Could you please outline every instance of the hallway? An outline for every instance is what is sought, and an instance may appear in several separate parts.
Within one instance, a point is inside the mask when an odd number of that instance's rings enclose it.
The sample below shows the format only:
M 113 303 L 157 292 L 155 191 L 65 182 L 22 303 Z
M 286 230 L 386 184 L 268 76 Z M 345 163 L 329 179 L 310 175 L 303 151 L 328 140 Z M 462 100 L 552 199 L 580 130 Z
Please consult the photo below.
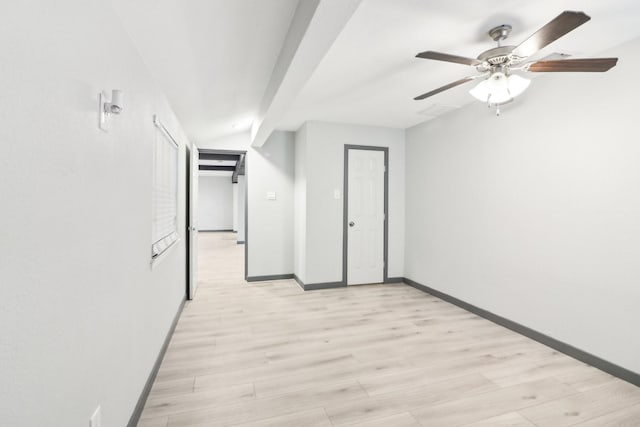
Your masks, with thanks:
M 186 305 L 138 425 L 148 427 L 248 425 L 255 426 L 445 426 L 464 425 L 483 426 L 510 425 L 519 426 L 602 425 L 637 425 L 640 419 L 640 389 L 492 323 L 403 284 L 364 286 L 305 292 L 292 280 L 246 283 L 243 279 L 244 246 L 236 244 L 234 233 L 200 233 L 200 284 L 196 299 Z

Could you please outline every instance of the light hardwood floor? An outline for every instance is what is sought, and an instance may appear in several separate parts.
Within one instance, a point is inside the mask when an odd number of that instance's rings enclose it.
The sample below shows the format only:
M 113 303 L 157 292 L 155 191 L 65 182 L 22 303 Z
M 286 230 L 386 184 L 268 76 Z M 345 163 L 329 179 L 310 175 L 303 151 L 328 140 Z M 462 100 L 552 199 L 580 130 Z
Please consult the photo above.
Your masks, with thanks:
M 138 425 L 145 427 L 203 426 L 374 426 L 389 427 L 416 426 L 640 426 L 640 389 L 463 310 L 403 284 L 363 286 L 304 292 L 291 280 L 246 283 L 243 279 L 243 245 L 236 245 L 234 233 L 200 233 L 200 286 L 195 300 L 186 304 Z

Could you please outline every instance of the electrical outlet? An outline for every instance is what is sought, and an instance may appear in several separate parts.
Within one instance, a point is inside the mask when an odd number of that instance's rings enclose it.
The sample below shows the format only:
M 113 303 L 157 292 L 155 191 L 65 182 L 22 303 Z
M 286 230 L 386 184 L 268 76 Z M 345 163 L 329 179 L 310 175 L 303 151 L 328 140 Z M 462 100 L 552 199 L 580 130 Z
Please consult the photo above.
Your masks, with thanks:
M 269 200 L 276 200 L 276 192 L 270 191 L 268 193 L 267 191 L 266 199 Z
M 98 406 L 91 417 L 90 418 L 90 422 L 89 427 L 101 427 L 101 408 L 102 407 Z

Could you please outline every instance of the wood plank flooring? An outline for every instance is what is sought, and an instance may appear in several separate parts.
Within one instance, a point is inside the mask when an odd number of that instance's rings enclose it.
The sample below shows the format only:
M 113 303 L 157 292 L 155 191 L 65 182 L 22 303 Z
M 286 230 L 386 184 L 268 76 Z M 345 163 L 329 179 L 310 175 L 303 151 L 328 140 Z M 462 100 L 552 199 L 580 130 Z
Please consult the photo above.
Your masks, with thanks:
M 237 245 L 233 233 L 200 233 L 200 286 L 195 301 L 187 302 L 140 420 L 140 427 L 215 426 L 528 426 L 640 426 L 640 389 L 463 310 L 403 284 L 362 286 L 305 292 L 292 280 L 247 283 L 243 279 L 243 245 Z

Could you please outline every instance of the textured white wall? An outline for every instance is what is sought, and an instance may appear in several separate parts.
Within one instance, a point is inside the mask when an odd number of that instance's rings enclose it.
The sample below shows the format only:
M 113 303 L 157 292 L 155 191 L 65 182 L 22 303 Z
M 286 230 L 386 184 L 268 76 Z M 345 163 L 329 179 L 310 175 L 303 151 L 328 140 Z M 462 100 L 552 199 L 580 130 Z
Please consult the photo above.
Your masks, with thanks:
M 198 216 L 199 230 L 203 231 L 210 230 L 233 230 L 233 185 L 230 176 L 208 176 L 202 173 L 199 178 L 198 189 Z
M 304 128 L 306 135 L 305 173 L 306 181 L 306 224 L 305 283 L 342 282 L 343 209 L 344 145 L 364 145 L 389 147 L 389 224 L 388 273 L 389 277 L 402 277 L 404 272 L 403 264 L 404 254 L 404 214 L 405 204 L 404 171 L 405 155 L 404 151 L 405 137 L 403 130 L 387 128 L 316 122 L 307 122 Z M 341 196 L 338 200 L 334 198 L 334 190 L 338 190 Z
M 180 143 L 179 234 L 184 238 L 184 146 L 187 140 L 163 95 L 156 89 L 149 74 L 107 2 L 88 0 L 66 0 L 57 2 L 27 1 L 5 3 L 0 21 L 0 37 L 2 44 L 0 90 L 0 193 L 2 197 L 0 231 L 0 424 L 8 426 L 86 426 L 94 409 L 101 404 L 103 426 L 125 426 L 130 417 L 185 292 L 185 248 L 183 239 L 152 268 L 150 264 L 153 142 L 156 135 L 151 116 L 156 113 Z M 108 134 L 98 129 L 98 91 L 116 89 L 124 90 L 124 111 L 111 122 Z
M 640 341 L 633 339 L 634 325 L 640 324 L 640 262 L 640 190 L 640 145 L 638 138 L 637 71 L 640 66 L 640 38 L 604 55 L 621 57 L 618 66 L 607 73 L 543 75 L 533 80 L 527 92 L 506 108 L 498 119 L 481 102 L 407 131 L 407 227 L 405 276 L 532 328 L 636 372 L 640 372 Z

